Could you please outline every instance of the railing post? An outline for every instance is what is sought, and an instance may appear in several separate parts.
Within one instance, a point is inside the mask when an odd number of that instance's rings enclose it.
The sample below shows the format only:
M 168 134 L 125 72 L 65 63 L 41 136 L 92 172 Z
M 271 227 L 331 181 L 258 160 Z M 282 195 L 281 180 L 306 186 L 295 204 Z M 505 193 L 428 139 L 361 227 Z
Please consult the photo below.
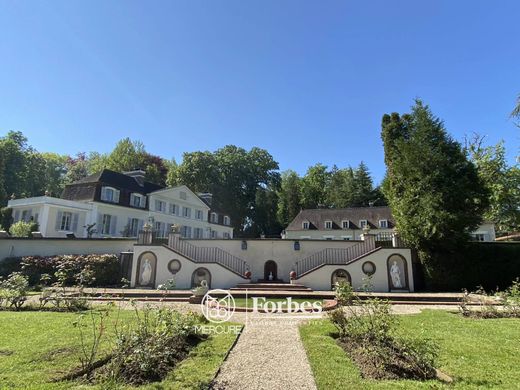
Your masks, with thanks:
M 172 225 L 170 231 L 168 235 L 168 246 L 172 248 L 179 248 L 180 240 L 180 236 L 181 236 L 177 225 Z

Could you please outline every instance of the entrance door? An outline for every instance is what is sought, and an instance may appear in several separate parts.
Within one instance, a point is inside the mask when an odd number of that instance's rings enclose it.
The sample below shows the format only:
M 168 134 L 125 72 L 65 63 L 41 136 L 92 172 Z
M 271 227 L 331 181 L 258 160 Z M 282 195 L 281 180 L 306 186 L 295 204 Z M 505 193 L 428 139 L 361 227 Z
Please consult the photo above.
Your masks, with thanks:
M 270 260 L 266 262 L 265 261 L 264 272 L 264 278 L 265 282 L 270 280 L 269 276 L 272 274 L 272 281 L 274 281 L 278 279 L 277 272 L 277 265 L 275 261 L 271 260 Z

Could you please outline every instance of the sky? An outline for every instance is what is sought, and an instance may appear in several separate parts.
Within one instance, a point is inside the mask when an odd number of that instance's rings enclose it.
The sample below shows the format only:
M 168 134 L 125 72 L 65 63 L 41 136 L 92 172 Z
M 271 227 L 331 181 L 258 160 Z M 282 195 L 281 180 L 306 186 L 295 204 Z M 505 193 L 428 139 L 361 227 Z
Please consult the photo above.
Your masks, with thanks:
M 124 136 L 143 141 L 148 152 L 181 161 L 183 152 L 214 150 L 231 143 L 248 149 L 255 146 L 267 149 L 283 169 L 293 169 L 302 174 L 315 162 L 342 167 L 367 163 L 377 183 L 385 172 L 380 122 L 383 113 L 407 113 L 416 98 L 421 98 L 444 122 L 449 133 L 459 141 L 475 132 L 485 136 L 489 145 L 504 139 L 511 164 L 520 147 L 520 130 L 509 117 L 520 91 L 520 1 L 463 0 L 407 1 L 210 0 L 12 1 L 0 0 L 0 137 L 10 130 L 21 130 L 37 150 L 68 154 L 93 151 L 108 152 Z

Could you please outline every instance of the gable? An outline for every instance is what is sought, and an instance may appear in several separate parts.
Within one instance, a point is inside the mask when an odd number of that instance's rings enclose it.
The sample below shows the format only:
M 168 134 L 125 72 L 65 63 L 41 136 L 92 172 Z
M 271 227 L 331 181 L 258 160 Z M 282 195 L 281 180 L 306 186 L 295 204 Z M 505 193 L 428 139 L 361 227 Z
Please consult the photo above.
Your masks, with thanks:
M 148 195 L 153 198 L 158 197 L 168 200 L 173 203 L 188 203 L 197 205 L 197 207 L 203 208 L 209 211 L 210 208 L 206 203 L 199 198 L 197 194 L 192 191 L 185 185 L 182 185 L 174 187 L 170 187 L 153 192 Z M 182 195 L 185 194 L 185 196 Z

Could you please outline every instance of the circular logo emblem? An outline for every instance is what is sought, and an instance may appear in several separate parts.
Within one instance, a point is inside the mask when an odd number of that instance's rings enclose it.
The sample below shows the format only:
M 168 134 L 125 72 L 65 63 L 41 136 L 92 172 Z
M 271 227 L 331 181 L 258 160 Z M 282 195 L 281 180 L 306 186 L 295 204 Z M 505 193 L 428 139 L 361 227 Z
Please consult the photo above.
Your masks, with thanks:
M 235 302 L 233 297 L 227 290 L 215 289 L 207 292 L 203 298 L 201 304 L 201 311 L 208 321 L 215 323 L 220 323 L 228 321 L 235 311 Z

